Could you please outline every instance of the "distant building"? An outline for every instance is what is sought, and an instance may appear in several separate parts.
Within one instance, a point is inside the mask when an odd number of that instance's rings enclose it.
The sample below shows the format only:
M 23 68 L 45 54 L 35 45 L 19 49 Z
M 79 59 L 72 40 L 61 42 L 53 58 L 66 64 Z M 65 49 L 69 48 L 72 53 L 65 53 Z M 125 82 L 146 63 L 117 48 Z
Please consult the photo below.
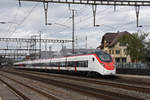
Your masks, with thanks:
M 130 35 L 130 33 L 126 31 L 122 32 L 112 33 L 106 33 L 102 38 L 101 45 L 97 48 L 99 48 L 104 51 L 110 54 L 116 63 L 117 62 L 131 62 L 130 56 L 125 54 L 126 49 L 126 47 L 127 49 L 126 44 L 123 44 L 119 42 L 119 40 L 122 36 L 126 35 Z
M 41 59 L 45 59 L 52 58 L 60 56 L 60 53 L 57 51 L 41 51 Z

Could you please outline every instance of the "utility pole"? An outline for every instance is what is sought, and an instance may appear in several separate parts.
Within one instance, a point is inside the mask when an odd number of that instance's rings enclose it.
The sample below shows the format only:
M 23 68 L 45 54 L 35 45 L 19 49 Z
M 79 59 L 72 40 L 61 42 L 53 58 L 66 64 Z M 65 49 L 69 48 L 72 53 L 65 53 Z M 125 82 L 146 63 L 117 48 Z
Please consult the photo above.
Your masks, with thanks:
M 34 54 L 35 55 L 34 59 L 36 59 L 37 55 L 36 57 L 36 41 L 37 37 L 36 39 L 37 36 L 35 34 L 35 44 L 34 51 L 35 49 Z
M 48 25 L 48 21 L 47 23 L 48 19 L 48 2 L 43 2 L 45 15 L 45 25 Z M 46 0 L 44 0 L 44 1 L 45 1 Z
M 74 38 L 74 16 L 75 10 L 72 10 L 72 52 L 74 55 L 74 41 L 75 43 Z
M 47 42 L 45 42 L 45 51 L 47 51 Z
M 95 28 L 96 25 L 96 15 L 97 5 L 92 5 L 93 15 L 93 24 Z
M 140 6 L 135 6 L 136 16 L 137 27 L 142 27 L 140 26 L 139 25 L 139 16 L 140 10 Z
M 76 35 L 76 48 L 77 50 L 78 42 L 78 37 Z
M 39 35 L 40 40 L 39 45 L 39 60 L 41 57 L 41 32 L 40 30 Z
M 85 47 L 87 50 L 87 36 L 85 37 L 86 43 Z
M 21 0 L 19 0 L 19 7 L 21 7 Z

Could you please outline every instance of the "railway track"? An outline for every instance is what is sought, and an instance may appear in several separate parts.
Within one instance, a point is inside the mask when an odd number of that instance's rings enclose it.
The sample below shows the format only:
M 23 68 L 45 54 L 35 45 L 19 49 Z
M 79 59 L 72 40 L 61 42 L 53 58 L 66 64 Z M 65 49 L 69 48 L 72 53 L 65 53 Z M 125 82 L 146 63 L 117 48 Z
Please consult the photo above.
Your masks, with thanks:
M 61 81 L 48 78 L 43 77 L 45 76 L 41 77 L 40 75 L 40 77 L 38 76 L 34 73 L 36 75 L 32 75 L 34 74 L 30 72 L 22 73 L 10 71 L 6 71 L 12 74 L 18 75 L 26 78 L 32 78 L 34 80 L 42 82 L 49 84 L 51 84 L 59 86 L 65 88 L 71 89 L 75 91 L 82 92 L 82 93 L 98 97 L 107 99 L 108 100 L 145 100 L 143 99 L 138 97 L 126 95 L 126 94 L 117 93 L 109 91 L 102 90 L 102 89 L 91 87 L 83 85 L 77 84 Z M 84 79 L 69 78 L 71 79 L 81 81 L 83 81 L 83 80 Z M 102 85 L 110 85 L 110 83 L 103 82 Z M 100 84 L 100 82 L 98 81 L 94 81 L 95 84 Z M 87 80 L 89 79 L 85 80 L 84 81 L 89 82 L 92 80 Z M 136 90 L 134 86 L 134 89 L 132 87 L 132 91 L 133 90 Z M 67 78 L 63 76 L 62 76 L 62 78 Z M 119 88 L 122 88 L 122 86 L 120 87 L 119 85 Z M 113 86 L 115 86 L 114 84 Z M 131 87 L 129 88 L 131 89 Z M 56 75 L 55 76 L 56 78 Z
M 18 97 L 24 100 L 32 100 L 30 98 L 26 96 L 21 92 L 19 91 L 8 83 L 4 81 L 1 79 L 0 80 L 0 81 L 6 85 L 8 87 L 14 92 L 15 92 L 15 95 L 16 93 Z
M 150 93 L 150 88 L 147 88 L 139 86 L 134 86 L 134 84 L 119 83 L 115 82 L 100 80 L 96 80 L 87 78 L 72 76 L 65 75 L 55 74 L 51 74 L 36 72 L 30 71 L 27 73 L 38 74 L 48 77 L 46 76 L 55 77 L 66 79 L 70 79 L 73 80 L 86 82 L 91 83 L 102 85 L 112 86 L 113 87 L 120 88 L 128 90 L 138 91 L 139 92 Z
M 25 84 L 21 82 L 16 80 L 17 79 L 14 79 L 2 74 L 0 74 L 0 76 L 1 76 L 10 80 L 11 81 L 16 82 L 16 83 L 21 85 L 26 88 L 30 89 L 46 97 L 47 98 L 49 98 L 49 100 L 63 100 L 61 99 L 60 98 L 55 96 L 51 94 L 49 94 L 40 90 L 33 87 Z M 33 100 L 31 98 L 27 96 L 23 93 L 19 91 L 19 89 L 13 87 L 15 86 L 12 86 L 9 82 L 3 81 L 5 80 L 0 79 L 0 81 L 4 83 L 5 84 L 19 96 L 24 100 Z
M 113 87 L 120 88 L 128 90 L 138 91 L 139 92 L 150 93 L 150 88 L 147 88 L 139 86 L 133 86 L 134 84 L 119 83 L 115 82 L 101 80 L 97 80 L 86 78 L 81 77 L 71 76 L 72 77 L 65 75 L 54 74 L 50 74 L 35 72 L 28 72 L 34 74 L 39 74 L 45 76 L 56 77 L 60 78 L 69 79 L 73 80 L 86 82 L 91 83 L 102 85 L 112 86 Z

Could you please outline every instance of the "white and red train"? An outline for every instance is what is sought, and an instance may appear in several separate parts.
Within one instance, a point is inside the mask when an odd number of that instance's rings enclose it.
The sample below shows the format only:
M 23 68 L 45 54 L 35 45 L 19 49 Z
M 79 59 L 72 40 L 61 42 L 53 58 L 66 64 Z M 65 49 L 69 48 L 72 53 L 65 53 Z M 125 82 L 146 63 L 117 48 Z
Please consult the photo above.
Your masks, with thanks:
M 91 53 L 89 54 L 79 55 L 63 57 L 59 58 L 43 59 L 34 60 L 30 61 L 26 61 L 14 63 L 15 68 L 32 69 L 39 69 L 54 70 L 59 72 L 60 71 L 66 71 L 83 72 L 94 72 L 98 73 L 102 75 L 114 75 L 116 72 L 116 70 L 114 62 L 110 55 L 102 51 L 98 51 L 98 52 Z

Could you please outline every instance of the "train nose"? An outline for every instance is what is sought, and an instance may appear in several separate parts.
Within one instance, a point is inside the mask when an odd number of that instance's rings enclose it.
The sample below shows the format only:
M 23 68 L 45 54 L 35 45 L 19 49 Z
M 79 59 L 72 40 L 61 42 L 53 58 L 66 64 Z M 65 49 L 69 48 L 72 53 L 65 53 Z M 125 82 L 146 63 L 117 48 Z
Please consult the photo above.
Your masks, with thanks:
M 113 63 L 105 63 L 105 68 L 108 70 L 114 70 L 114 68 L 115 68 Z

